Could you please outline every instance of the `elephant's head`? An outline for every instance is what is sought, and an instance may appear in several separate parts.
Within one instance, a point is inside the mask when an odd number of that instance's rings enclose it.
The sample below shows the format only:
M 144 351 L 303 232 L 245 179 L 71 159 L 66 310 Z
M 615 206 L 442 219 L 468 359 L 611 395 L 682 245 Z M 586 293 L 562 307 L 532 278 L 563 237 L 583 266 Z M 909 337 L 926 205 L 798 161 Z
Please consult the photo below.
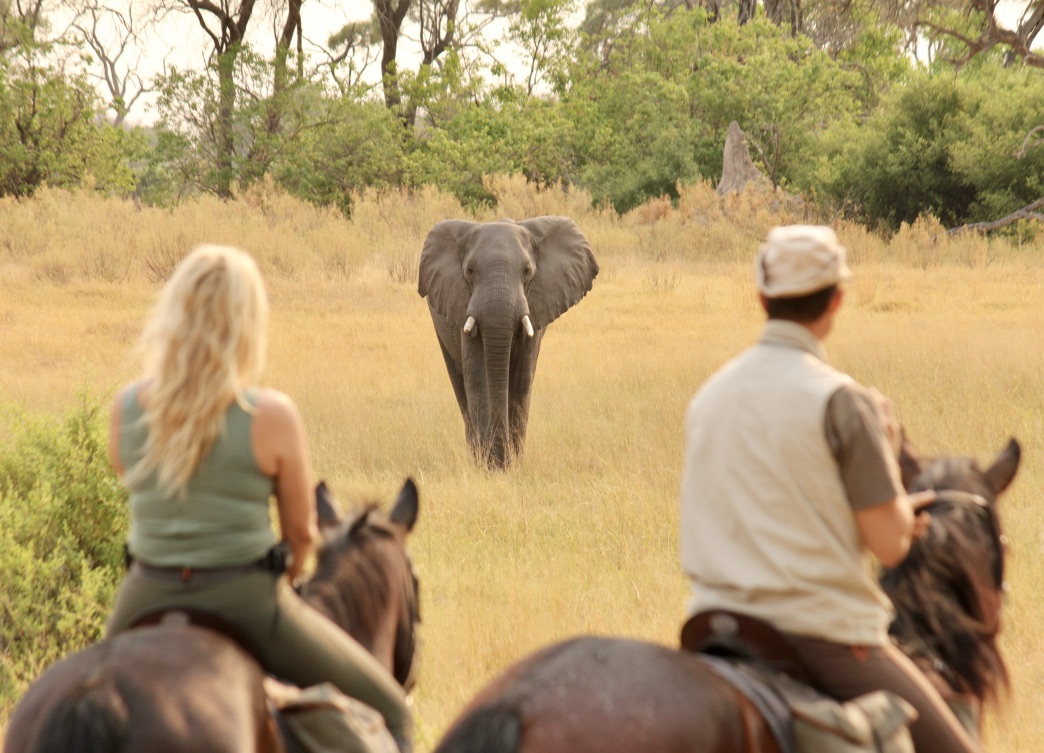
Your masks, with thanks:
M 438 223 L 427 236 L 420 260 L 419 293 L 428 300 L 464 414 L 470 442 L 493 454 L 493 464 L 506 464 L 509 449 L 518 449 L 524 434 L 532 375 L 542 330 L 590 291 L 598 267 L 585 237 L 571 218 L 546 216 L 518 222 L 509 220 L 489 223 L 450 220 Z M 455 378 L 451 361 L 456 361 L 459 372 Z M 520 413 L 521 432 L 514 414 Z

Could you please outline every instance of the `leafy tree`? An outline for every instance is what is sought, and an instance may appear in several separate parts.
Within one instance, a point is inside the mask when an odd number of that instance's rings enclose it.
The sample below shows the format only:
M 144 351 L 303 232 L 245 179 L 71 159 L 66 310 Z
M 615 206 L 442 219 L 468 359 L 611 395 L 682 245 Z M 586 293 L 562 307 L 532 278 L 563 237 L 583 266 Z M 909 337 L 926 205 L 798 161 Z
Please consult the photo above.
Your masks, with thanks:
M 0 59 L 0 195 L 30 196 L 43 184 L 60 187 L 72 187 L 88 183 L 100 190 L 128 193 L 133 189 L 133 177 L 126 163 L 122 135 L 110 126 L 98 123 L 98 105 L 95 92 L 82 75 L 68 75 L 41 60 L 44 50 L 31 42 L 13 49 L 10 59 Z
M 985 58 L 972 62 L 961 77 L 918 73 L 904 86 L 894 88 L 865 123 L 850 122 L 834 127 L 822 138 L 820 157 L 814 161 L 807 186 L 865 222 L 895 228 L 924 214 L 932 214 L 947 226 L 996 219 L 1044 196 L 1044 153 L 1038 149 L 1020 149 L 1044 110 L 1044 78 L 1032 68 L 1005 66 L 998 54 L 992 61 Z
M 948 225 L 962 221 L 975 199 L 975 187 L 959 171 L 952 158 L 953 144 L 966 137 L 966 121 L 962 111 L 962 91 L 952 79 L 921 74 L 906 86 L 895 90 L 884 99 L 880 108 L 865 124 L 846 123 L 826 134 L 823 143 L 825 155 L 820 162 L 816 180 L 821 193 L 840 203 L 854 207 L 857 215 L 869 223 L 882 223 L 895 229 L 903 222 L 911 223 L 922 214 L 930 213 Z
M 482 31 L 496 20 L 518 12 L 518 0 L 479 0 L 470 3 L 459 0 L 374 0 L 372 18 L 367 22 L 352 21 L 330 38 L 330 46 L 345 51 L 334 59 L 349 55 L 355 60 L 361 59 L 363 67 L 369 60 L 374 46 L 380 45 L 380 71 L 385 103 L 388 108 L 398 113 L 407 131 L 413 127 L 417 113 L 423 109 L 423 104 L 411 101 L 406 90 L 410 79 L 425 79 L 440 60 L 451 54 L 459 56 L 465 49 L 473 48 L 483 54 L 489 51 L 482 38 Z M 398 60 L 400 40 L 406 36 L 407 21 L 420 47 L 421 58 L 417 70 L 412 72 Z
M 561 96 L 577 131 L 578 179 L 597 198 L 609 200 L 620 212 L 657 195 L 676 196 L 676 183 L 721 177 L 724 138 L 731 120 L 739 122 L 765 171 L 777 183 L 784 182 L 808 159 L 817 135 L 831 122 L 853 118 L 867 98 L 865 77 L 816 48 L 806 37 L 794 37 L 762 18 L 741 26 L 727 19 L 713 24 L 701 10 L 649 11 L 632 17 L 633 29 L 604 47 L 585 45 L 571 69 Z
M 504 111 L 486 103 L 462 108 L 440 128 L 422 137 L 409 160 L 409 178 L 412 185 L 434 185 L 454 194 L 462 204 L 472 206 L 494 203 L 494 198 L 483 183 L 486 176 L 505 173 L 514 174 L 521 172 L 516 160 L 518 151 L 511 119 Z
M 965 136 L 951 146 L 950 155 L 954 170 L 976 189 L 976 195 L 963 221 L 984 221 L 996 219 L 1044 196 L 1044 148 L 1022 148 L 1027 134 L 1040 125 L 1044 106 L 1044 77 L 1038 70 L 1021 66 L 1008 66 L 996 62 L 974 68 L 959 79 L 958 86 L 962 93 L 962 132 Z
M 202 30 L 210 40 L 212 51 L 207 71 L 215 75 L 216 106 L 208 110 L 209 125 L 214 134 L 212 139 L 214 167 L 211 172 L 218 195 L 227 198 L 232 196 L 232 183 L 236 177 L 236 138 L 237 88 L 235 78 L 240 69 L 239 56 L 250 51 L 245 41 L 256 6 L 256 0 L 216 0 L 212 2 L 198 2 L 194 0 L 155 0 L 155 7 L 160 17 L 172 14 L 191 14 L 198 22 Z
M 195 191 L 211 193 L 219 191 L 217 172 L 220 168 L 218 154 L 221 147 L 214 125 L 217 117 L 218 99 L 216 72 L 210 67 L 200 73 L 179 70 L 171 65 L 163 76 L 157 77 L 158 147 L 157 159 L 166 163 L 165 170 L 169 174 L 178 176 L 177 182 L 182 186 L 175 191 L 180 197 Z
M 705 177 L 716 179 L 721 175 L 722 148 L 729 123 L 734 120 L 743 128 L 755 157 L 774 184 L 781 184 L 805 160 L 817 134 L 831 122 L 851 118 L 859 109 L 859 99 L 864 95 L 863 78 L 814 46 L 806 36 L 792 37 L 762 18 L 741 26 L 727 21 L 694 30 L 702 53 L 685 82 L 697 115 L 704 123 L 698 159 L 705 168 Z
M 283 82 L 284 88 L 277 93 L 273 91 L 273 68 L 276 64 L 261 57 L 247 45 L 231 57 L 213 60 L 202 72 L 181 71 L 173 66 L 157 79 L 158 95 L 157 103 L 159 136 L 157 166 L 162 163 L 165 174 L 177 177 L 179 195 L 199 191 L 225 196 L 235 182 L 249 183 L 265 174 L 281 149 L 291 142 L 299 129 L 309 122 L 309 115 L 299 109 L 310 105 L 300 94 L 306 87 L 303 81 Z M 226 91 L 229 75 L 235 92 L 231 99 L 235 107 L 229 112 L 224 111 L 230 100 Z M 273 129 L 272 117 L 278 110 L 278 127 Z M 231 61 L 235 68 L 229 73 L 223 69 Z
M 536 185 L 545 186 L 575 180 L 574 125 L 560 106 L 551 100 L 527 97 L 520 87 L 499 90 L 496 98 L 456 108 L 450 117 L 422 135 L 409 160 L 409 178 L 412 185 L 435 185 L 451 192 L 465 205 L 492 204 L 496 200 L 486 185 L 486 177 L 496 174 L 521 174 Z
M 526 78 L 522 85 L 526 94 L 532 96 L 539 85 L 546 82 L 547 77 L 559 80 L 562 74 L 562 66 L 567 56 L 574 34 L 566 24 L 565 17 L 574 7 L 574 0 L 523 0 L 520 4 L 520 12 L 510 21 L 507 38 L 523 50 L 527 65 Z
M 285 142 L 270 168 L 271 175 L 281 186 L 294 195 L 317 204 L 336 206 L 348 216 L 351 211 L 352 196 L 368 188 L 388 188 L 402 184 L 405 171 L 405 138 L 400 124 L 392 112 L 378 102 L 355 101 L 347 97 L 339 98 L 315 97 L 308 123 L 302 123 L 294 137 Z
M 574 121 L 575 150 L 578 154 L 576 180 L 598 201 L 608 202 L 619 212 L 625 212 L 652 197 L 663 196 L 677 197 L 677 183 L 696 181 L 700 175 L 694 147 L 698 122 L 692 118 L 689 98 L 684 87 L 653 71 L 637 69 L 623 71 L 612 77 L 611 85 L 600 77 L 583 81 L 570 91 L 566 104 L 569 115 Z

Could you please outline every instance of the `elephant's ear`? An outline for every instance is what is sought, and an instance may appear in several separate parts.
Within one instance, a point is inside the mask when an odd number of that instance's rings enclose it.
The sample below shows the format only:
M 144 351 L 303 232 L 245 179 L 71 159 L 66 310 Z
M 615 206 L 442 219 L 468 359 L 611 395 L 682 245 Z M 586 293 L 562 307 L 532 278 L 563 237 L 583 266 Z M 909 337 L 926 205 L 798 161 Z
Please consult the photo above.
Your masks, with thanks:
M 427 298 L 432 308 L 447 320 L 463 325 L 469 298 L 469 294 L 462 270 L 463 252 L 461 240 L 465 234 L 475 227 L 477 223 L 461 220 L 446 220 L 436 224 L 426 237 L 419 264 L 418 291 L 421 296 Z
M 590 244 L 572 219 L 560 216 L 544 216 L 518 222 L 534 237 L 537 271 L 528 288 L 528 299 L 531 318 L 536 329 L 543 329 L 581 299 L 591 288 L 599 269 L 590 248 Z

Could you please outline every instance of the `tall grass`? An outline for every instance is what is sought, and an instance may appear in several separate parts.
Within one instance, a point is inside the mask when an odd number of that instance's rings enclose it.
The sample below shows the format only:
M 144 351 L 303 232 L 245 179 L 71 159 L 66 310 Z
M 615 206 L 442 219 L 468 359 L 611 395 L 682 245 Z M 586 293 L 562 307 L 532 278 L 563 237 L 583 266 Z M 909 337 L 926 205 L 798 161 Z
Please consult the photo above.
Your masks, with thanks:
M 590 295 L 552 325 L 544 341 L 535 385 L 526 455 L 506 474 L 474 468 L 465 450 L 463 428 L 425 303 L 416 293 L 415 264 L 427 229 L 442 218 L 467 216 L 452 199 L 435 193 L 362 196 L 351 221 L 295 202 L 263 185 L 229 203 L 201 200 L 173 212 L 155 212 L 75 194 L 45 192 L 31 203 L 0 202 L 0 249 L 0 399 L 24 412 L 60 418 L 76 411 L 83 392 L 104 396 L 136 374 L 132 345 L 164 270 L 199 240 L 233 243 L 254 252 L 264 270 L 273 304 L 267 382 L 295 396 L 306 418 L 317 471 L 347 503 L 391 496 L 406 474 L 418 479 L 423 507 L 412 545 L 425 599 L 421 672 L 415 703 L 422 752 L 431 748 L 459 708 L 495 673 L 535 648 L 577 632 L 624 635 L 673 644 L 687 595 L 677 560 L 677 502 L 684 405 L 705 376 L 756 338 L 762 319 L 752 287 L 752 253 L 771 224 L 805 219 L 804 208 L 768 207 L 740 196 L 722 203 L 707 186 L 686 187 L 678 204 L 651 204 L 621 218 L 592 208 L 587 196 L 561 191 L 534 192 L 521 181 L 492 181 L 501 205 L 475 219 L 561 214 L 572 216 L 589 238 L 602 269 Z M 972 237 L 949 239 L 925 220 L 886 240 L 849 224 L 837 227 L 856 271 L 836 330 L 826 344 L 833 363 L 892 396 L 913 442 L 925 453 L 960 452 L 988 460 L 1014 434 L 1025 446 L 1024 466 L 1002 505 L 1012 555 L 1004 644 L 1015 678 L 1005 715 L 992 717 L 986 734 L 989 749 L 1033 753 L 1044 744 L 1039 706 L 1044 689 L 1044 649 L 1038 637 L 1044 606 L 1040 553 L 1044 390 L 1041 244 L 1016 246 Z M 19 433 L 8 418 L 0 437 Z

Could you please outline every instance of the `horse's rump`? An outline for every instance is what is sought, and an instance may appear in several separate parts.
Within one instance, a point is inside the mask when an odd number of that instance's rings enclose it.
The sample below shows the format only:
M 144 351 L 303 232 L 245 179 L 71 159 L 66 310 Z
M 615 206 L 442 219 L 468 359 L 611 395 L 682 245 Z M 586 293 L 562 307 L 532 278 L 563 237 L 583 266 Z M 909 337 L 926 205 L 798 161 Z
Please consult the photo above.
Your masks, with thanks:
M 48 722 L 39 729 L 39 749 L 47 751 L 62 751 L 66 753 L 90 753 L 96 751 L 120 750 L 127 735 L 128 710 L 111 677 L 91 677 L 73 689 L 58 701 Z
M 694 741 L 707 740 L 708 731 L 715 737 L 713 750 L 779 752 L 752 704 L 710 669 L 699 657 L 660 645 L 629 639 L 584 637 L 557 644 L 535 654 L 505 672 L 475 698 L 436 749 L 436 753 L 525 752 L 555 753 L 578 750 L 667 752 L 691 750 Z
M 189 625 L 169 624 L 126 631 L 49 667 L 28 690 L 10 719 L 6 746 L 9 751 L 186 751 L 242 751 L 245 743 L 264 750 L 271 735 L 260 667 L 238 646 L 211 631 Z M 217 728 L 223 730 L 215 747 L 213 733 Z M 173 687 L 185 688 L 187 692 L 170 692 Z

